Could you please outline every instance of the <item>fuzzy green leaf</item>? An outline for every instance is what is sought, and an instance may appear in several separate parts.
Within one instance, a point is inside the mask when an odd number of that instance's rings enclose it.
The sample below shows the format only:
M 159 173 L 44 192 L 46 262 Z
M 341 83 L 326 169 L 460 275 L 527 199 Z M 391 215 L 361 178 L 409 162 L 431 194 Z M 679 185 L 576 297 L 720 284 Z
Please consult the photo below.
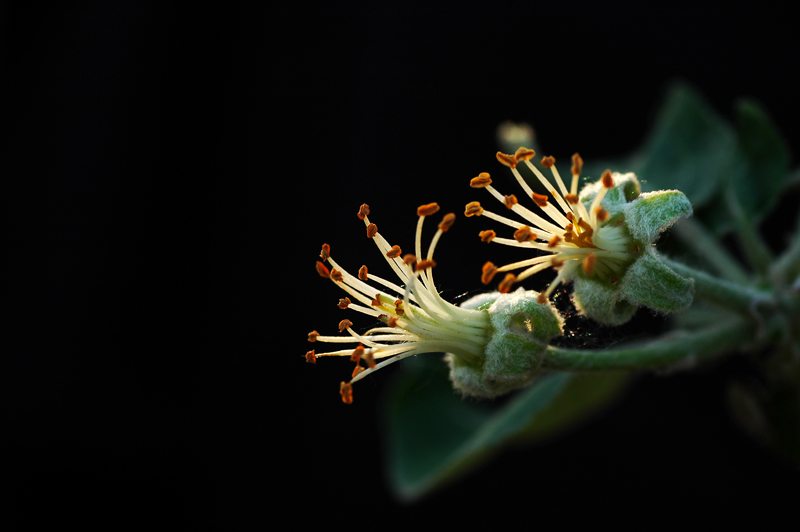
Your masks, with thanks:
M 390 391 L 386 412 L 387 416 L 388 468 L 392 487 L 399 496 L 407 500 L 416 499 L 475 468 L 508 441 L 531 429 L 538 417 L 573 378 L 573 374 L 556 372 L 545 375 L 499 408 L 493 408 L 491 403 L 463 399 L 454 392 L 447 376 L 447 367 L 442 361 L 427 357 L 405 365 L 404 375 Z
M 634 303 L 646 306 L 654 310 L 664 312 L 672 312 L 686 309 L 691 305 L 694 294 L 694 280 L 681 277 L 660 260 L 652 249 L 648 248 L 643 255 L 632 264 L 620 282 L 618 289 L 626 299 Z
M 625 211 L 625 217 L 628 229 L 632 238 L 643 243 L 653 243 L 660 234 L 680 218 L 688 216 L 692 213 L 692 205 L 684 194 L 679 191 L 671 190 L 646 193 L 630 204 Z

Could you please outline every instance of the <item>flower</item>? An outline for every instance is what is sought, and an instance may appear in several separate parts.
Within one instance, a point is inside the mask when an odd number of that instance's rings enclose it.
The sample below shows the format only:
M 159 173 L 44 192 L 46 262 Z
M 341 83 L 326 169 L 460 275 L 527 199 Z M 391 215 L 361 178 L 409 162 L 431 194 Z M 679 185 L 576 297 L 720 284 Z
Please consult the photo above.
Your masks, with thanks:
M 455 214 L 445 215 L 424 256 L 422 253 L 421 238 L 424 219 L 440 210 L 436 202 L 419 207 L 414 254 L 403 255 L 400 246 L 389 244 L 369 219 L 369 207 L 363 203 L 357 216 L 364 221 L 368 238 L 372 239 L 400 280 L 400 285 L 369 273 L 366 266 L 362 266 L 354 277 L 332 258 L 330 246 L 324 243 L 316 269 L 321 276 L 332 281 L 350 295 L 339 300 L 339 308 L 358 311 L 384 323 L 359 335 L 353 328 L 353 323 L 346 319 L 339 323 L 339 332 L 347 332 L 348 336 L 323 336 L 314 330 L 307 336 L 310 342 L 356 344 L 355 348 L 318 353 L 314 349 L 306 354 L 306 361 L 314 364 L 319 357 L 346 356 L 356 363 L 351 380 L 340 384 L 340 393 L 344 403 L 352 403 L 352 383 L 390 364 L 414 355 L 431 352 L 446 353 L 454 386 L 467 395 L 494 396 L 530 382 L 550 339 L 561 334 L 561 319 L 551 306 L 537 305 L 531 312 L 530 304 L 536 301 L 538 293 L 519 290 L 514 294 L 504 295 L 496 292 L 471 298 L 460 307 L 443 300 L 436 289 L 433 278 L 434 251 L 440 238 L 454 223 Z
M 643 194 L 635 174 L 619 174 L 606 170 L 598 182 L 585 186 L 578 196 L 578 184 L 583 164 L 579 153 L 572 156 L 572 179 L 568 190 L 557 169 L 554 157 L 544 157 L 540 163 L 552 172 L 558 191 L 530 160 L 536 155 L 532 149 L 519 148 L 514 155 L 497 152 L 497 160 L 511 169 L 519 184 L 542 212 L 544 217 L 519 204 L 515 195 L 503 196 L 492 187 L 490 174 L 484 172 L 470 181 L 473 188 L 484 188 L 507 207 L 525 220 L 525 224 L 485 210 L 477 201 L 466 205 L 465 216 L 483 215 L 515 228 L 514 239 L 497 237 L 493 230 L 481 231 L 480 236 L 483 241 L 542 251 L 535 257 L 499 267 L 489 262 L 484 265 L 482 280 L 487 285 L 496 274 L 526 268 L 519 276 L 507 272 L 499 287 L 500 292 L 507 292 L 514 284 L 550 267 L 558 271 L 556 278 L 540 296 L 540 302 L 544 302 L 561 282 L 574 281 L 574 300 L 581 313 L 604 323 L 621 324 L 628 320 L 640 305 L 662 312 L 681 310 L 692 304 L 693 281 L 679 276 L 658 259 L 652 246 L 664 230 L 680 218 L 691 214 L 692 208 L 687 198 L 680 191 L 661 191 Z M 550 194 L 536 194 L 525 181 L 516 167 L 523 161 Z

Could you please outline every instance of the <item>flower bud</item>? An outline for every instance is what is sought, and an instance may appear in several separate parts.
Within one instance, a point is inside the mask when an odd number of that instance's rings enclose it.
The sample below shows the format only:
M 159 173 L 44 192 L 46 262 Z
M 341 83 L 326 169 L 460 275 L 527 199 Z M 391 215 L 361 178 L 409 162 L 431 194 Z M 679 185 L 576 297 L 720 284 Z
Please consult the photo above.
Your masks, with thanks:
M 539 293 L 520 288 L 513 293 L 503 294 L 496 292 L 475 297 L 465 302 L 463 308 L 485 309 L 490 316 L 489 339 L 483 356 L 477 364 L 471 364 L 461 358 L 448 354 L 446 358 L 450 366 L 450 377 L 454 387 L 465 395 L 487 398 L 495 397 L 525 386 L 532 382 L 537 376 L 549 342 L 562 334 L 563 320 L 550 302 L 539 303 Z

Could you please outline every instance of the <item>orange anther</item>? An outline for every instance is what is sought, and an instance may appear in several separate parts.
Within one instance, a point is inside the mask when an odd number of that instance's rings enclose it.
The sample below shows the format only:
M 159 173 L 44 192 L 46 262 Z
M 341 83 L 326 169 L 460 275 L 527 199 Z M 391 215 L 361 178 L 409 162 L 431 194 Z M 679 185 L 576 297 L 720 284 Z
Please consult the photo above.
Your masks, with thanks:
M 337 306 L 341 309 L 346 309 L 352 302 L 349 297 L 344 297 L 346 298 L 339 299 L 338 305 Z
M 466 217 L 476 216 L 480 216 L 484 210 L 481 206 L 479 202 L 475 201 L 476 202 L 471 202 L 466 205 L 465 209 L 465 213 L 464 213 Z
M 538 237 L 532 232 L 530 226 L 524 225 L 515 231 L 514 235 L 514 239 L 520 243 L 534 240 Z
M 317 260 L 316 265 L 316 269 L 319 275 L 324 278 L 329 278 L 330 276 L 330 272 L 326 266 L 321 262 Z
M 422 260 L 417 262 L 415 266 L 415 271 L 422 271 L 431 268 L 435 267 L 436 265 L 435 261 L 425 259 L 427 260 Z
M 516 281 L 516 277 L 513 273 L 508 273 L 504 278 L 498 285 L 498 291 L 501 293 L 508 293 Z
M 400 247 L 397 245 L 393 245 L 391 249 L 385 255 L 389 258 L 395 258 L 401 255 L 402 251 Z
M 590 276 L 594 275 L 595 269 L 595 265 L 597 258 L 594 253 L 591 253 L 583 259 L 582 263 L 582 267 L 585 274 Z
M 481 172 L 478 176 L 471 179 L 470 184 L 470 188 L 483 188 L 490 185 L 492 181 L 489 174 L 485 172 Z
M 362 265 L 358 272 L 358 278 L 363 281 L 367 281 L 368 279 L 368 270 L 366 266 L 367 265 Z
M 360 207 L 357 215 L 359 219 L 363 220 L 370 212 L 369 206 L 366 204 L 362 204 Z
M 516 196 L 512 194 L 513 195 L 505 195 L 504 198 L 504 204 L 509 210 L 513 209 L 513 206 L 517 204 L 518 202 Z
M 565 262 L 557 258 L 557 256 L 553 256 L 550 260 L 551 267 L 555 269 L 561 268 L 565 263 Z
M 354 378 L 359 374 L 365 370 L 366 369 L 359 365 L 356 365 L 353 371 L 352 376 Z
M 316 357 L 315 352 L 316 351 L 312 350 L 305 354 L 305 359 L 307 363 L 315 364 L 316 362 Z
M 496 236 L 496 234 L 494 230 L 484 230 L 486 231 L 481 231 L 479 234 L 480 237 L 482 242 L 487 243 L 491 242 Z
M 320 258 L 324 261 L 325 261 L 329 258 L 330 254 L 330 246 L 326 243 L 322 245 L 320 256 Z
M 548 248 L 555 248 L 562 240 L 561 236 L 555 235 L 548 241 Z
M 347 319 L 341 320 L 338 326 L 340 332 L 344 332 L 345 330 L 353 325 L 351 321 Z
M 498 269 L 492 262 L 488 261 L 482 266 L 482 272 L 481 281 L 484 285 L 488 285 L 490 283 L 497 272 Z
M 350 383 L 340 382 L 340 394 L 342 398 L 343 403 L 347 404 L 351 404 L 353 401 L 352 386 Z
M 602 183 L 604 187 L 608 189 L 613 188 L 614 184 L 613 177 L 612 179 L 611 171 L 607 169 L 608 170 L 605 170 L 601 177 Z
M 548 202 L 548 199 L 546 195 L 539 194 L 534 192 L 532 195 L 533 200 L 538 206 L 543 208 L 547 206 Z
M 574 214 L 571 212 L 567 212 L 565 216 L 570 222 L 574 222 L 575 218 Z
M 315 342 L 317 337 L 320 335 L 316 330 L 309 332 L 308 335 L 308 341 L 311 342 Z
M 372 351 L 368 351 L 364 356 L 364 358 L 366 362 L 369 369 L 373 369 L 376 367 L 376 363 L 374 359 L 374 356 Z
M 380 299 L 380 293 L 377 293 L 375 297 L 371 302 L 371 306 L 382 306 L 383 303 L 382 302 Z
M 367 227 L 367 237 L 369 238 L 373 238 L 377 232 L 377 227 L 374 223 L 370 223 Z
M 516 162 L 529 160 L 535 156 L 535 151 L 524 147 L 519 147 L 514 155 Z
M 511 168 L 515 168 L 517 162 L 513 155 L 504 154 L 501 152 L 497 152 L 496 157 L 498 161 L 502 164 Z
M 387 325 L 391 327 L 397 327 L 398 322 L 398 318 L 394 316 L 388 316 L 386 320 Z
M 572 163 L 571 172 L 573 176 L 580 176 L 583 166 L 583 161 L 579 154 L 575 153 L 572 157 Z
M 443 232 L 447 232 L 454 222 L 456 218 L 455 213 L 450 213 L 445 215 L 442 220 L 438 226 L 439 230 Z
M 343 275 L 338 269 L 337 271 L 334 267 L 331 272 L 330 274 L 330 278 L 337 282 L 343 282 Z
M 569 203 L 574 205 L 578 203 L 579 199 L 577 195 L 576 194 L 572 194 L 570 193 L 565 196 L 566 201 Z
M 361 357 L 364 353 L 365 349 L 363 345 L 359 344 L 354 350 L 351 354 L 350 359 L 350 360 L 354 362 L 358 362 L 361 358 Z
M 609 214 L 607 210 L 601 207 L 599 207 L 595 209 L 596 218 L 598 222 L 604 222 L 609 218 Z
M 405 265 L 411 265 L 415 263 L 417 259 L 415 255 L 411 254 L 407 254 L 403 257 L 403 261 Z
M 545 294 L 543 293 L 539 293 L 539 294 L 537 297 L 537 302 L 540 304 L 546 304 L 548 300 Z
M 550 168 L 551 167 L 555 164 L 556 160 L 553 156 L 545 156 L 541 161 L 542 166 L 546 168 Z
M 440 206 L 436 203 L 432 203 L 424 205 L 417 207 L 417 216 L 426 216 L 431 215 L 439 211 Z

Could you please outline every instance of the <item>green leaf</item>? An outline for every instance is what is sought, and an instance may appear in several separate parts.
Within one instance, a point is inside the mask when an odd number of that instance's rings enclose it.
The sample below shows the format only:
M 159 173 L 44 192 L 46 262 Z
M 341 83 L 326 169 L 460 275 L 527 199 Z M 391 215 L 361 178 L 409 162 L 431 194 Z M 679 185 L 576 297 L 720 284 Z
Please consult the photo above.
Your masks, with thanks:
M 633 263 L 620 281 L 618 290 L 631 302 L 646 306 L 654 310 L 664 312 L 673 312 L 683 310 L 689 307 L 693 301 L 694 291 L 694 279 L 681 277 L 660 260 L 652 248 L 647 248 L 643 254 Z
M 644 190 L 676 189 L 683 192 L 696 208 L 711 201 L 726 170 L 731 167 L 735 156 L 736 138 L 732 129 L 705 101 L 695 90 L 684 84 L 679 84 L 672 88 L 658 117 L 654 128 L 640 153 L 632 159 L 631 170 L 635 172 L 641 181 Z
M 500 407 L 493 408 L 492 403 L 463 399 L 454 392 L 447 376 L 446 363 L 428 358 L 405 364 L 404 376 L 391 390 L 386 408 L 388 441 L 388 469 L 392 487 L 399 496 L 407 500 L 416 499 L 473 469 L 512 438 L 530 430 L 540 413 L 553 401 L 572 378 L 573 374 L 556 372 L 546 374 L 528 388 L 520 392 Z

